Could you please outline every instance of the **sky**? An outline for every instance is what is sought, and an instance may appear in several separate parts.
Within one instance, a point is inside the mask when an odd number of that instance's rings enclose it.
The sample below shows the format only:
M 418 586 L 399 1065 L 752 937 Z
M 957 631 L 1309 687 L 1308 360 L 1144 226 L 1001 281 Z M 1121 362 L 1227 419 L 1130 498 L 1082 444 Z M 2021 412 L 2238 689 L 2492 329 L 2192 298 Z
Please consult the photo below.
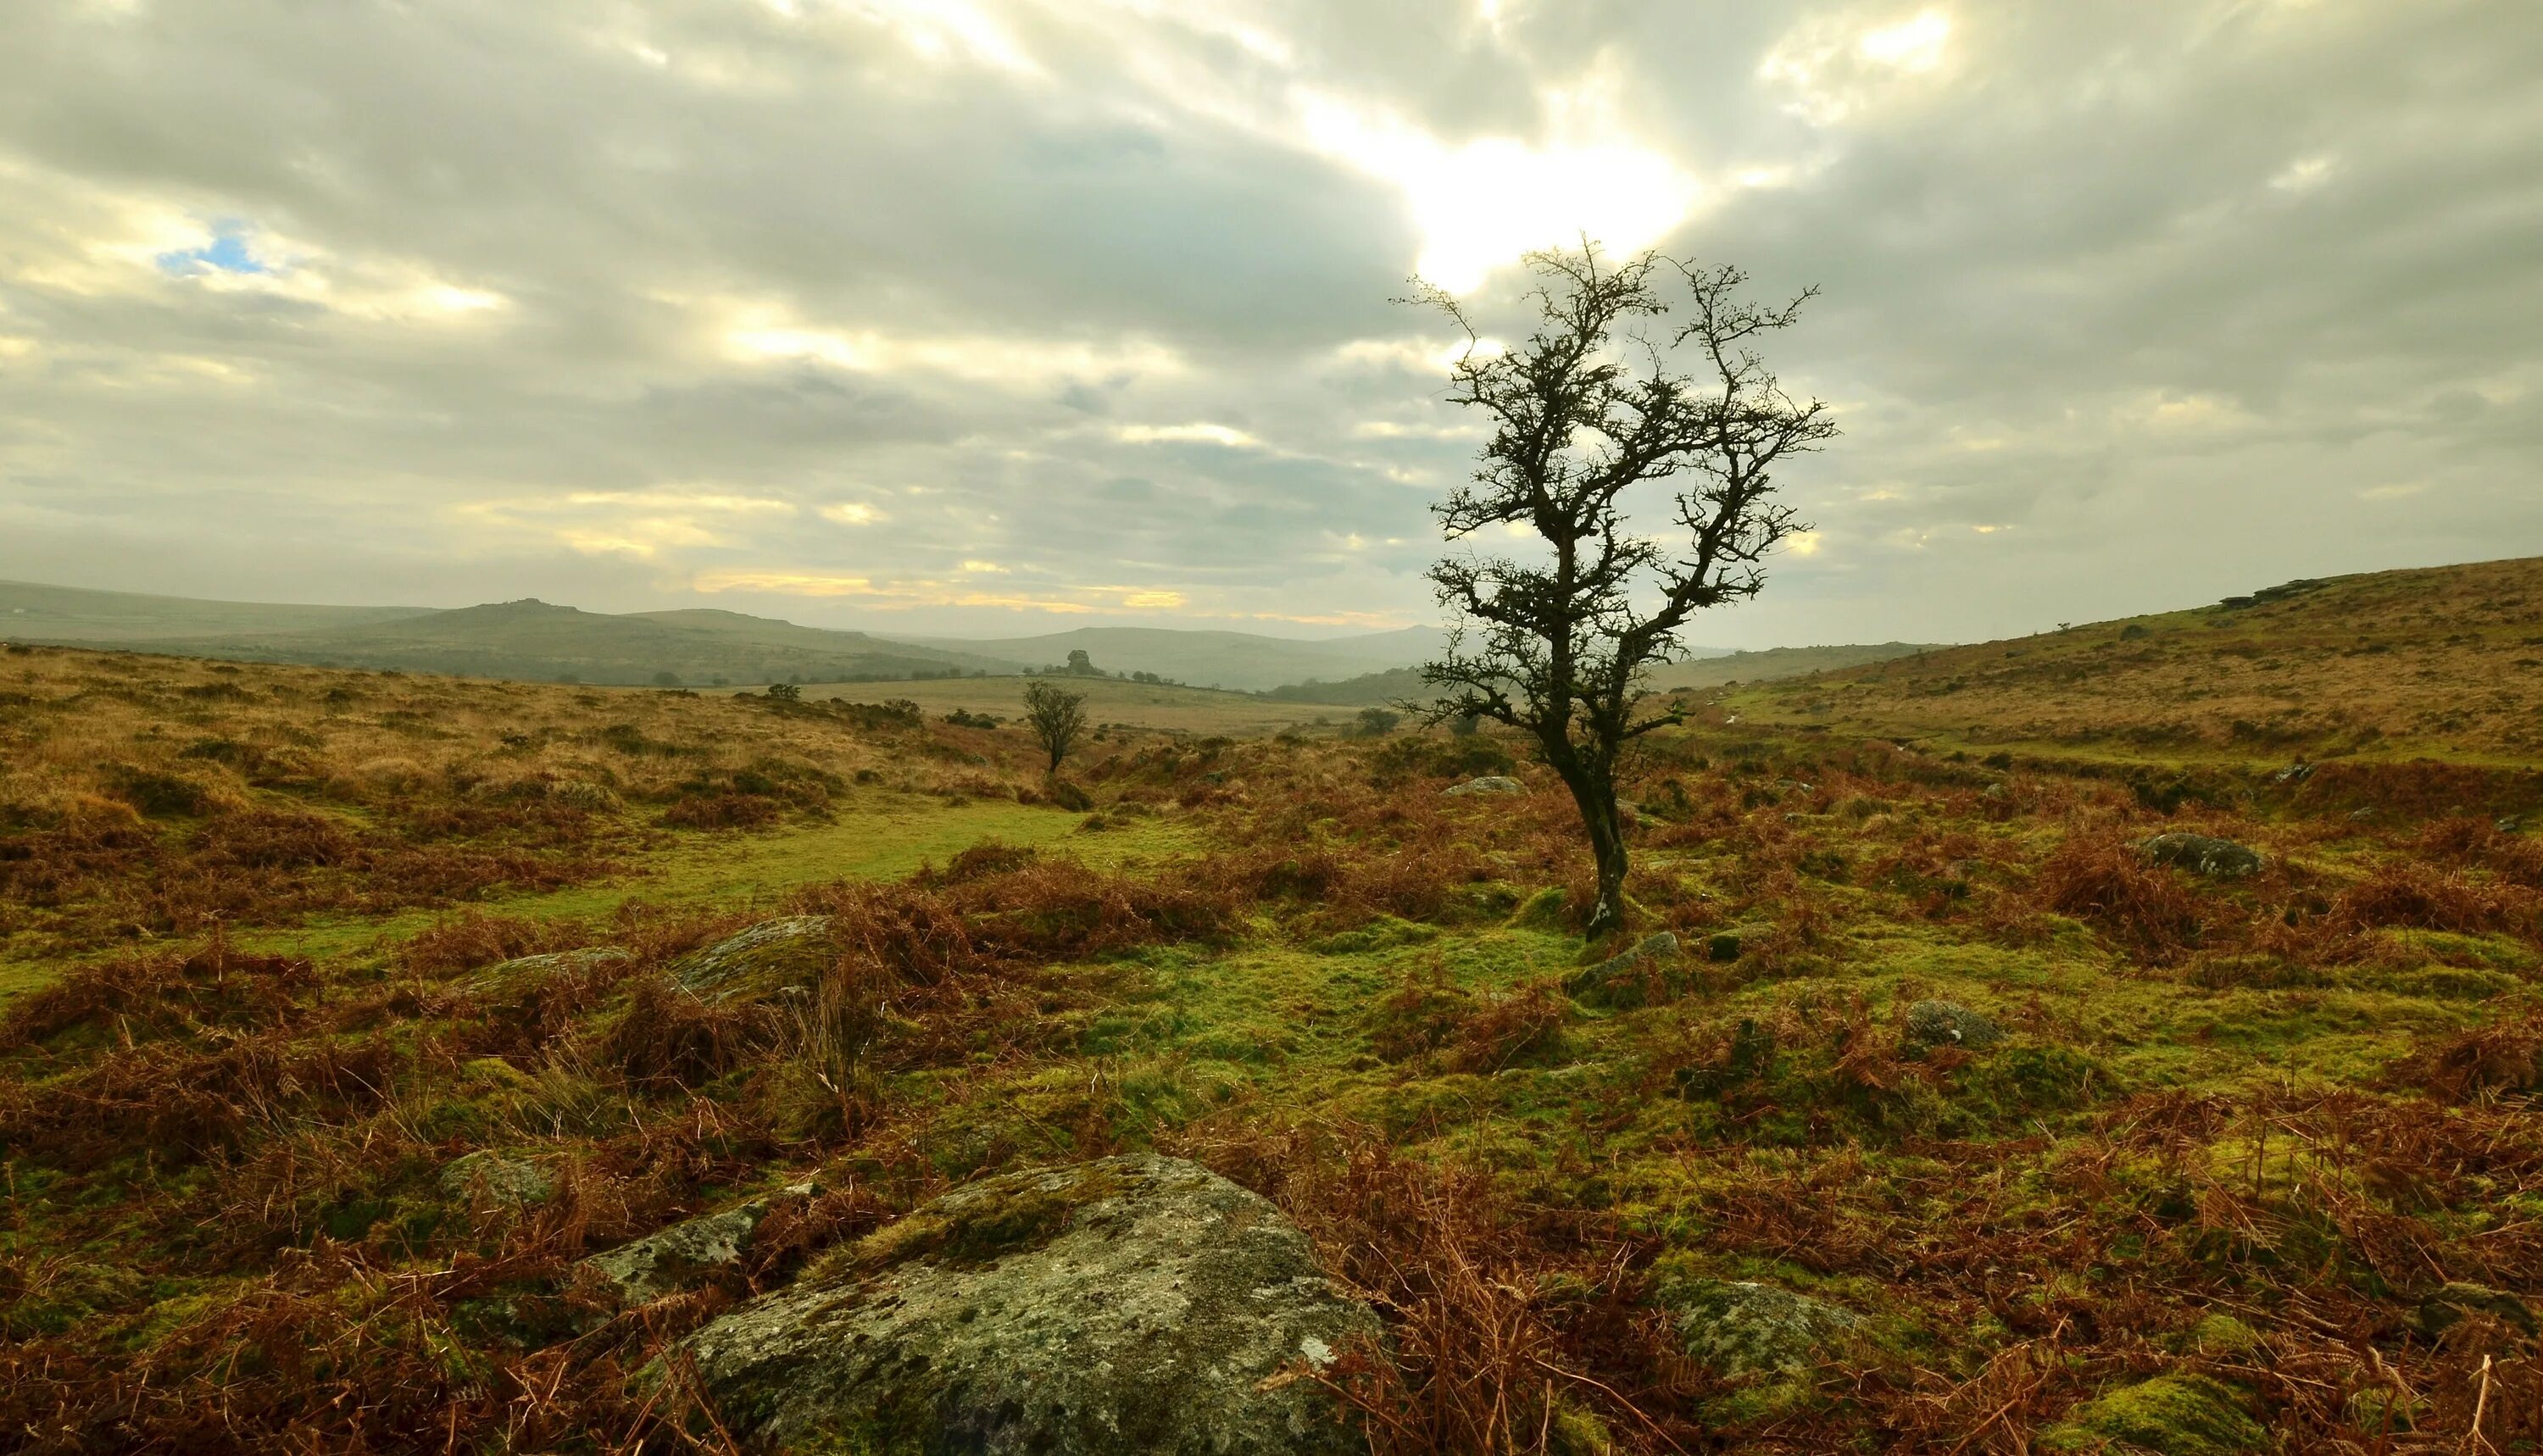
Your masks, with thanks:
M 0 578 L 245 599 L 443 606 L 534 596 L 604 611 L 708 605 L 870 631 L 992 636 L 1120 624 L 1333 636 L 1437 620 L 1424 571 L 1445 548 L 1427 507 L 1470 469 L 1480 436 L 1445 396 L 1456 334 L 1401 297 L 1415 273 L 1455 291 L 1488 332 L 1516 329 L 1522 254 L 1580 239 L 1747 268 L 1760 295 L 1822 290 L 1769 353 L 1789 389 L 1827 400 L 1845 434 L 1780 478 L 1814 529 L 1775 560 L 1765 595 L 1689 630 L 1702 646 L 1980 640 L 2199 602 L 2300 576 L 2543 553 L 2543 21 L 2531 0 L 2132 0 L 2132 4 L 1367 0 L 51 0 L 0 6 Z

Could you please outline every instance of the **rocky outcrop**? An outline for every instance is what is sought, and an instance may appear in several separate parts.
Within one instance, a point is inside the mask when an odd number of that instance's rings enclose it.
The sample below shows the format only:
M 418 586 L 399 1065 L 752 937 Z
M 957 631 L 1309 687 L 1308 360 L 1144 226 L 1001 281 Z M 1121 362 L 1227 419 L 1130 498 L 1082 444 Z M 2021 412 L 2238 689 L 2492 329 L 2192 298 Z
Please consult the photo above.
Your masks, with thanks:
M 783 917 L 761 922 L 671 963 L 668 971 L 679 986 L 704 1000 L 756 999 L 809 986 L 834 959 L 837 951 L 830 938 L 831 917 L 815 915 Z
M 1267 1201 L 1191 1163 L 1144 1154 L 1002 1176 L 964 1186 L 827 1260 L 794 1284 L 721 1318 L 683 1342 L 702 1389 L 733 1435 L 756 1449 L 916 1450 L 1057 1456 L 1135 1451 L 1175 1456 L 1284 1456 L 1367 1449 L 1311 1370 L 1381 1335 L 1371 1311 L 1339 1293 L 1319 1270 L 1307 1240 Z
M 1522 782 L 1512 777 L 1494 775 L 1475 778 L 1450 787 L 1441 792 L 1448 796 L 1455 797 L 1525 794 L 1526 790 Z
M 2243 878 L 2260 872 L 2264 863 L 2260 854 L 2231 840 L 2184 832 L 2172 832 L 2155 835 L 2139 845 L 2139 853 L 2151 861 L 2192 871 L 2210 878 Z

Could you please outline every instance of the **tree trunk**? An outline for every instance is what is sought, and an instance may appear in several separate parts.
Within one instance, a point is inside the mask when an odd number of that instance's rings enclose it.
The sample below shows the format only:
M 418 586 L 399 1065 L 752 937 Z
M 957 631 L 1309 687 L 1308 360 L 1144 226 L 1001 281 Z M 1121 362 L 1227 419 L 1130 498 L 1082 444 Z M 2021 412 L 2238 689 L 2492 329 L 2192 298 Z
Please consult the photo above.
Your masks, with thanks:
M 1595 809 L 1584 802 L 1581 806 L 1595 858 L 1597 897 L 1585 930 L 1586 937 L 1593 942 L 1625 928 L 1623 885 L 1628 867 L 1628 856 L 1619 812 L 1611 790 L 1606 791 Z
M 1554 765 L 1575 799 L 1592 848 L 1596 873 L 1596 899 L 1584 931 L 1592 942 L 1624 929 L 1624 883 L 1629 862 L 1622 821 L 1612 781 L 1592 765 L 1574 761 L 1571 765 Z

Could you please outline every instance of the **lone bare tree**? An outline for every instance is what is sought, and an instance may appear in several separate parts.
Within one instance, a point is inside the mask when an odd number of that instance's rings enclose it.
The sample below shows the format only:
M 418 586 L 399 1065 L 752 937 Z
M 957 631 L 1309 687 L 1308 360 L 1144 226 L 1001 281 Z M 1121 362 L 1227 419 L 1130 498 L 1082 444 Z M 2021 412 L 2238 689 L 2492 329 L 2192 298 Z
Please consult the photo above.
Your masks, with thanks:
M 1525 730 L 1577 802 L 1596 861 L 1597 900 L 1586 929 L 1593 940 L 1622 927 L 1628 854 L 1616 793 L 1617 764 L 1628 743 L 1678 718 L 1641 712 L 1649 669 L 1682 652 L 1677 632 L 1695 611 L 1754 596 L 1764 585 L 1762 561 L 1780 542 L 1809 529 L 1776 496 L 1771 469 L 1838 433 L 1821 401 L 1796 402 L 1753 350 L 1757 339 L 1792 325 L 1815 288 L 1774 307 L 1741 300 L 1746 274 L 1732 266 L 1707 269 L 1654 252 L 1606 263 L 1589 245 L 1528 256 L 1538 327 L 1522 345 L 1489 350 L 1465 308 L 1446 290 L 1417 281 L 1414 301 L 1438 308 L 1466 332 L 1471 345 L 1452 371 L 1451 403 L 1482 410 L 1493 430 L 1474 477 L 1432 508 L 1452 540 L 1500 525 L 1530 528 L 1548 550 L 1538 561 L 1467 553 L 1442 560 L 1429 572 L 1440 601 L 1460 618 L 1444 655 L 1421 670 L 1439 695 L 1426 710 L 1429 719 L 1484 718 Z M 1629 491 L 1665 482 L 1673 504 L 1667 529 L 1636 531 L 1626 515 Z M 1671 273 L 1684 281 L 1686 310 L 1663 344 L 1650 329 L 1672 308 L 1660 285 Z
M 1027 683 L 1024 694 L 1027 724 L 1048 757 L 1048 772 L 1055 775 L 1064 758 L 1088 725 L 1084 710 L 1085 694 L 1067 692 L 1049 681 L 1038 680 Z

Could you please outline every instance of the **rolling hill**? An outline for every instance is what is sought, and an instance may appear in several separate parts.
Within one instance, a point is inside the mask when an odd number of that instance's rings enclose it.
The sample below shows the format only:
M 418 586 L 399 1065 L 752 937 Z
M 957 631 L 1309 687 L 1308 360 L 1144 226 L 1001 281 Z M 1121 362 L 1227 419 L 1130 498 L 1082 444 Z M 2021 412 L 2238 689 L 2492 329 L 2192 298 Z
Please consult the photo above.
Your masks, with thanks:
M 0 581 L 0 639 L 58 645 L 112 645 L 209 635 L 253 635 L 359 628 L 430 614 L 430 607 L 348 607 L 229 602 L 5 581 Z
M 1922 651 L 1888 661 L 1736 691 L 1730 705 L 1750 720 L 1926 739 L 1939 744 L 1987 745 L 2122 757 L 2151 755 L 2268 761 L 2354 754 L 2530 764 L 2543 746 L 2543 558 L 2293 581 L 2195 609 L 2081 626 L 2029 638 Z
M 295 631 L 256 631 L 118 641 L 116 646 L 181 655 L 309 664 L 333 664 L 459 675 L 609 684 L 761 682 L 794 678 L 832 681 L 878 680 L 1013 670 L 1014 664 L 995 658 L 879 640 L 857 632 L 828 631 L 721 611 L 611 615 L 526 600 Z

